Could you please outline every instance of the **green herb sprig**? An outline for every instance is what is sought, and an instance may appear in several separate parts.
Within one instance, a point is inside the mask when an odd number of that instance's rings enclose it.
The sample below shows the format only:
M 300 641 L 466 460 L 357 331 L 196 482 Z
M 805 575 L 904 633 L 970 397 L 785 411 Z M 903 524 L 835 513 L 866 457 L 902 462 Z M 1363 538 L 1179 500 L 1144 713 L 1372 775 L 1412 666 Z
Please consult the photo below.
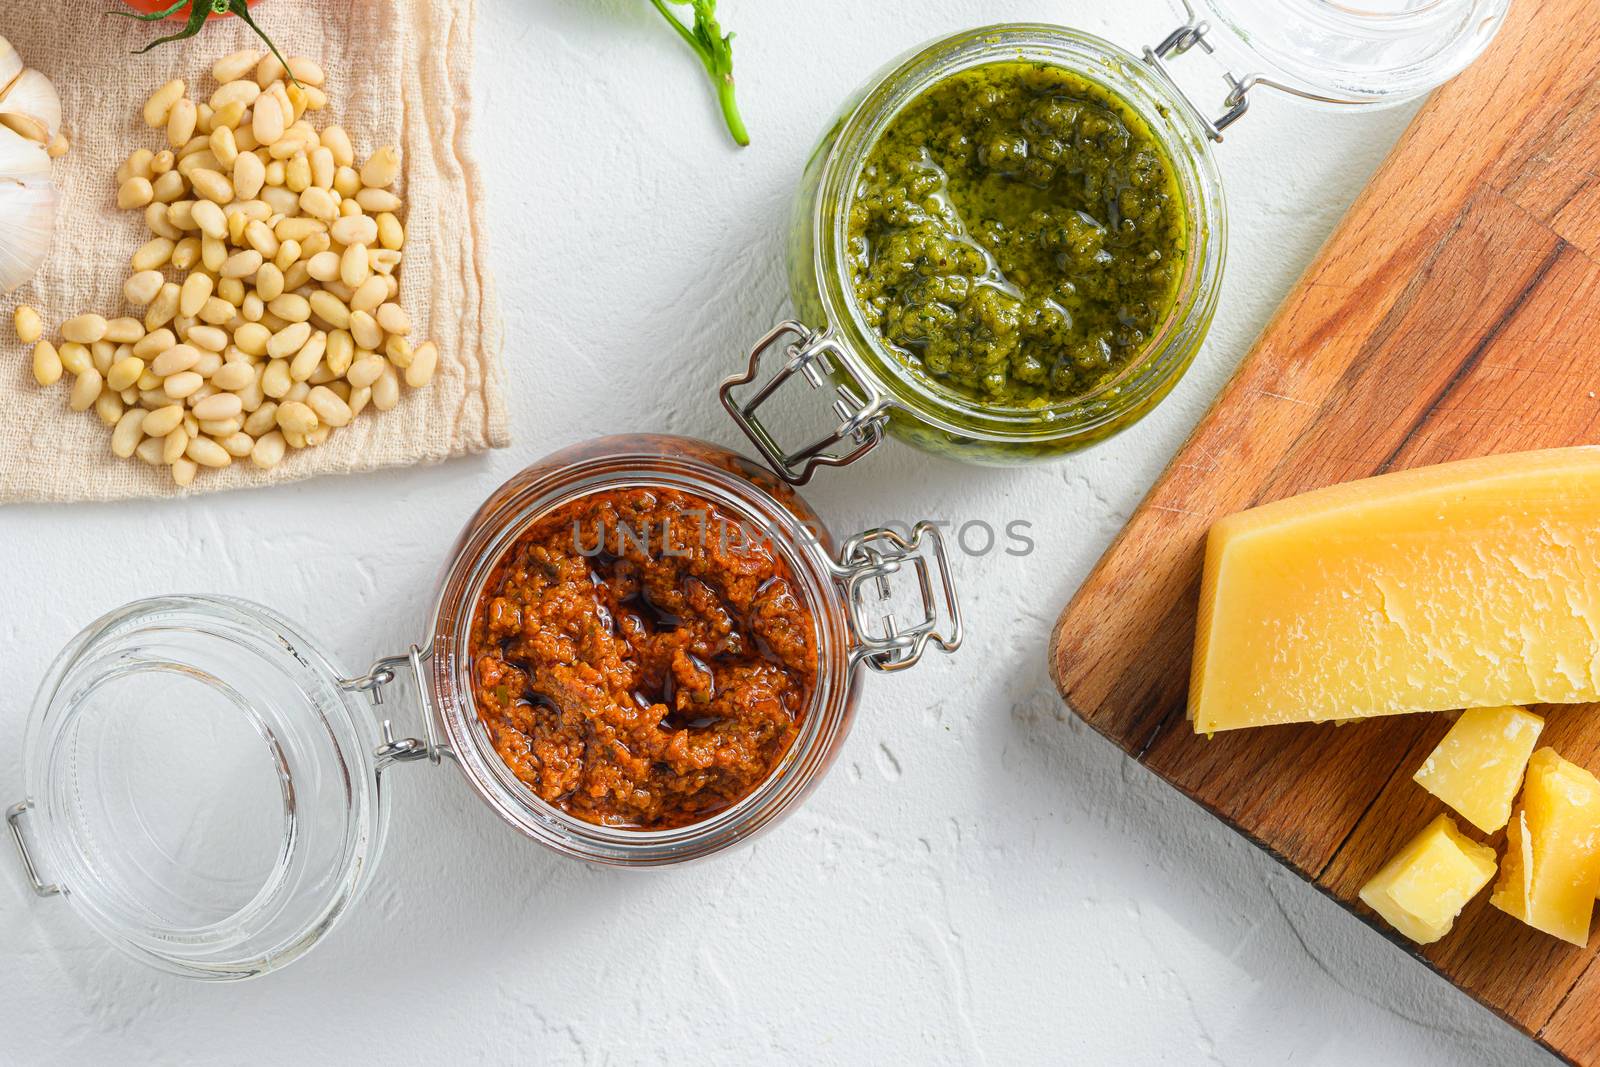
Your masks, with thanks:
M 654 6 L 699 57 L 712 81 L 729 131 L 736 143 L 748 147 L 750 139 L 736 101 L 732 51 L 733 33 L 723 34 L 715 14 L 716 0 L 650 0 Z M 692 26 L 686 24 L 668 7 L 669 2 L 680 6 L 691 7 L 694 17 Z

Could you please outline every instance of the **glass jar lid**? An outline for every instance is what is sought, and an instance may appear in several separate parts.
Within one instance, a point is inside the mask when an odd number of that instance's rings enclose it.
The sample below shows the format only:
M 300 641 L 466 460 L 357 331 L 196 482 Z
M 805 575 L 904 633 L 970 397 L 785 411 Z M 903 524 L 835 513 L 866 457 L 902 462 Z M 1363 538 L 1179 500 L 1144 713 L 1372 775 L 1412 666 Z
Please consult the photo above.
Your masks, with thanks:
M 1230 69 L 1230 106 L 1255 84 L 1271 86 L 1320 103 L 1340 105 L 1382 105 L 1400 103 L 1425 94 L 1461 72 L 1485 50 L 1503 22 L 1510 0 L 1174 0 L 1174 6 L 1189 28 L 1203 28 L 1204 48 L 1217 51 Z
M 129 604 L 92 624 L 67 645 L 42 684 L 28 729 L 25 771 L 26 800 L 10 809 L 11 828 L 41 895 L 60 893 L 89 924 L 121 950 L 164 970 L 206 980 L 240 979 L 275 969 L 302 955 L 335 925 L 366 884 L 382 845 L 386 806 L 378 787 L 377 720 L 316 644 L 281 617 L 252 603 L 216 597 L 168 597 Z

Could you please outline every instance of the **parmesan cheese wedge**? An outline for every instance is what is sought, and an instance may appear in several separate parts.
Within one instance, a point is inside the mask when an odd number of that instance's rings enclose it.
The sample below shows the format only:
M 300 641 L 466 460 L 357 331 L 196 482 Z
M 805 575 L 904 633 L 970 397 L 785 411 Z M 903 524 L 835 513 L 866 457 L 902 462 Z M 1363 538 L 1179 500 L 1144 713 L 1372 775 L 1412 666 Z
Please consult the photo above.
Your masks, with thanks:
M 1202 733 L 1281 723 L 1351 719 L 1397 713 L 1600 700 L 1600 448 L 1582 447 L 1487 457 L 1390 474 L 1322 489 L 1229 516 L 1212 526 L 1206 549 L 1189 704 L 1192 726 Z

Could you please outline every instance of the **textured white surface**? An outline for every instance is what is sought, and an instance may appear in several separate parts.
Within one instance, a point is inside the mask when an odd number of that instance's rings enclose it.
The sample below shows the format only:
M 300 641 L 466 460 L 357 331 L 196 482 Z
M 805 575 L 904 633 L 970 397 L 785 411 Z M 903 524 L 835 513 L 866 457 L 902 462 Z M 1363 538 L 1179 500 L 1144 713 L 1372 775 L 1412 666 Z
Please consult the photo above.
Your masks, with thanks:
M 797 1061 L 1295 1063 L 1508 1063 L 1546 1060 L 1536 1048 L 1066 716 L 1043 673 L 1048 626 L 1404 124 L 1406 113 L 1335 117 L 1263 99 L 1219 153 L 1233 205 L 1230 274 L 1211 339 L 1195 368 L 1156 413 L 1108 445 L 1053 466 L 1001 472 L 957 466 L 893 445 L 807 494 L 841 531 L 915 516 L 1034 522 L 1034 556 L 960 561 L 971 636 L 961 653 L 897 678 L 872 677 L 843 759 L 804 810 L 752 847 L 689 869 L 639 875 L 587 868 L 548 855 L 496 822 L 447 768 L 406 767 L 397 775 L 389 846 L 378 883 L 350 922 L 295 968 L 243 986 L 208 987 L 163 977 L 103 948 L 59 902 L 32 899 L 6 852 L 0 854 L 0 1060 L 8 1063 L 173 1062 L 474 1062 Z M 812 141 L 848 88 L 921 38 L 988 20 L 1053 18 L 1132 44 L 1156 39 L 1168 23 L 1162 1 L 1023 0 L 726 0 L 755 148 L 727 148 L 698 68 L 640 0 L 483 0 L 479 38 L 480 150 L 489 178 L 493 260 L 504 297 L 515 448 L 439 467 L 172 502 L 0 510 L 4 708 L 0 713 L 0 801 L 19 793 L 26 698 L 57 648 L 90 619 L 128 599 L 163 591 L 209 591 L 262 599 L 314 629 L 353 666 L 417 638 L 441 556 L 470 509 L 524 461 L 592 434 L 649 428 L 734 441 L 712 394 L 747 342 L 786 312 L 781 249 L 787 200 Z M 1209 70 L 1191 81 L 1217 92 Z

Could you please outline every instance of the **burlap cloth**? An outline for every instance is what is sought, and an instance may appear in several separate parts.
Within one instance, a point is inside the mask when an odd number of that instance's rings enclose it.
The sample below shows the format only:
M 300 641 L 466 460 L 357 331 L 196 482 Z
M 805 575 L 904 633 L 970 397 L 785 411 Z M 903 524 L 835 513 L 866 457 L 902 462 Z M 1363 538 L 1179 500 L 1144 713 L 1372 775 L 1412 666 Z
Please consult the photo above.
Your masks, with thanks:
M 400 406 L 383 414 L 370 409 L 319 447 L 291 452 L 276 469 L 261 472 L 245 460 L 222 470 L 201 470 L 189 492 L 198 493 L 444 459 L 509 443 L 500 357 L 501 330 L 484 240 L 484 184 L 470 149 L 475 0 L 265 0 L 254 9 L 285 55 L 304 54 L 319 61 L 328 74 L 329 108 L 309 116 L 315 127 L 339 122 L 352 136 L 359 163 L 377 145 L 400 147 L 407 237 L 399 300 L 414 322 L 413 339 L 433 338 L 440 347 L 440 369 L 427 389 L 404 391 Z M 61 194 L 52 253 L 37 277 L 0 303 L 0 502 L 97 500 L 180 494 L 166 470 L 112 456 L 108 430 L 93 413 L 71 413 L 66 406 L 69 380 L 41 390 L 31 377 L 31 357 L 11 330 L 11 313 L 19 301 L 38 307 L 49 331 L 77 313 L 132 314 L 121 293 L 132 252 L 149 237 L 140 212 L 115 209 L 113 172 L 134 148 L 165 148 L 164 132 L 148 129 L 139 114 L 150 92 L 173 77 L 183 77 L 197 100 L 207 99 L 215 86 L 208 71 L 216 57 L 259 43 L 236 19 L 214 21 L 194 40 L 166 45 L 140 57 L 128 53 L 152 37 L 152 27 L 101 14 L 119 0 L 73 0 L 62 4 L 0 3 L 0 29 L 30 65 L 51 76 L 59 90 L 71 151 L 54 165 Z

